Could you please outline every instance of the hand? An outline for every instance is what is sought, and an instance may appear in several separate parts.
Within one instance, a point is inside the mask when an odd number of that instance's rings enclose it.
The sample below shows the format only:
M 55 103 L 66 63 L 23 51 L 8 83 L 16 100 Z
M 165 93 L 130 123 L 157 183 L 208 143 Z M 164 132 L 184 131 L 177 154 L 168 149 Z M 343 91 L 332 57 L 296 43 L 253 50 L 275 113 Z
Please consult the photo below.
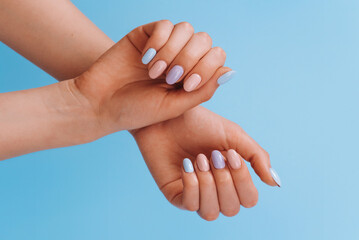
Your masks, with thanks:
M 245 207 L 252 207 L 256 202 L 258 196 L 247 169 L 242 159 L 249 161 L 257 174 L 264 182 L 272 186 L 278 186 L 273 177 L 268 153 L 264 150 L 236 124 L 202 107 L 199 106 L 186 112 L 177 118 L 144 128 L 132 131 L 147 165 L 157 184 L 167 199 L 174 205 L 180 208 L 198 212 L 201 217 L 207 220 L 216 220 L 220 210 L 225 216 L 233 216 L 238 212 L 240 203 Z M 208 162 L 207 158 L 213 150 L 219 150 L 226 155 L 229 160 L 235 158 L 234 150 L 240 154 L 241 166 L 238 170 L 228 166 L 223 169 L 216 169 L 211 165 L 212 173 L 204 171 L 200 174 L 195 163 L 196 175 L 183 173 L 182 162 L 184 158 L 200 161 Z M 220 201 L 216 203 L 216 192 Z M 236 187 L 237 196 L 233 195 Z M 217 186 L 214 190 L 214 181 Z M 197 156 L 198 152 L 203 154 Z M 276 179 L 280 185 L 279 178 Z
M 211 38 L 205 33 L 194 33 L 191 25 L 187 23 L 180 23 L 175 26 L 169 21 L 160 21 L 141 26 L 135 29 L 117 43 L 109 50 L 83 74 L 74 80 L 75 89 L 74 95 L 80 95 L 79 99 L 83 98 L 87 99 L 98 120 L 98 125 L 103 135 L 122 130 L 134 129 L 146 126 L 179 116 L 187 110 L 207 100 L 212 96 L 219 85 L 229 79 L 233 72 L 229 68 L 223 67 L 225 60 L 225 52 L 220 48 L 211 48 Z M 175 84 L 184 79 L 187 91 Z M 158 53 L 154 54 L 154 48 Z M 163 73 L 167 68 L 167 74 Z M 164 79 L 166 74 L 166 83 Z

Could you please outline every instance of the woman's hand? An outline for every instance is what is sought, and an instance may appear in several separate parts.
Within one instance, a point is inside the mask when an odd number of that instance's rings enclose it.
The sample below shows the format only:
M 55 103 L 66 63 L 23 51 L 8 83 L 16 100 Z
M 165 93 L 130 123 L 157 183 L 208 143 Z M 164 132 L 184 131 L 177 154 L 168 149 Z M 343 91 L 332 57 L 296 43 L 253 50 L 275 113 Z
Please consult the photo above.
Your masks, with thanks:
M 77 90 L 74 95 L 78 94 L 88 100 L 92 109 L 98 117 L 98 124 L 103 135 L 121 130 L 127 130 L 139 128 L 173 118 L 207 100 L 212 96 L 219 85 L 225 82 L 233 75 L 233 71 L 223 66 L 225 59 L 225 53 L 220 47 L 211 48 L 211 38 L 205 33 L 194 33 L 192 26 L 187 23 L 180 23 L 174 26 L 171 22 L 165 20 L 141 26 L 135 29 L 117 43 L 95 62 L 88 70 L 73 81 Z M 178 83 L 184 79 L 186 91 Z
M 253 207 L 257 201 L 257 191 L 252 181 L 247 168 L 242 159 L 250 162 L 253 168 L 262 181 L 272 186 L 280 185 L 280 180 L 271 167 L 268 153 L 264 150 L 236 124 L 202 107 L 199 106 L 186 112 L 177 118 L 137 130 L 131 131 L 157 184 L 167 199 L 174 205 L 180 208 L 198 212 L 201 217 L 207 220 L 212 220 L 216 219 L 220 211 L 227 216 L 233 216 L 238 212 L 240 204 L 246 207 Z M 189 161 L 194 162 L 194 173 L 185 173 L 183 163 L 188 166 Z M 222 162 L 220 152 L 212 150 L 219 150 L 225 157 Z M 216 160 L 213 165 L 213 156 Z M 241 155 L 236 155 L 237 151 Z M 186 158 L 190 159 L 182 162 Z M 208 161 L 211 156 L 212 160 Z

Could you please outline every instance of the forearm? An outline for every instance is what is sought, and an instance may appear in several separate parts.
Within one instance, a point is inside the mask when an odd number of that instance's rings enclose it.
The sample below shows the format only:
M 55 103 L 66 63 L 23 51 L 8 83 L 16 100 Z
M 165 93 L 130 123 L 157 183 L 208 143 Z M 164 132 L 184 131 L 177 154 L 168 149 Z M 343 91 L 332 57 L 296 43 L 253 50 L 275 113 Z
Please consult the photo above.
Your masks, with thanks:
M 2 0 L 0 3 L 0 40 L 54 77 L 59 80 L 69 79 L 79 75 L 90 67 L 98 58 L 101 55 L 115 43 L 99 29 L 68 0 Z
M 9 158 L 36 151 L 53 148 L 69 146 L 88 142 L 97 139 L 97 128 L 95 115 L 91 112 L 87 101 L 74 91 L 77 91 L 73 84 L 73 80 L 69 80 L 39 88 L 0 94 L 0 160 Z

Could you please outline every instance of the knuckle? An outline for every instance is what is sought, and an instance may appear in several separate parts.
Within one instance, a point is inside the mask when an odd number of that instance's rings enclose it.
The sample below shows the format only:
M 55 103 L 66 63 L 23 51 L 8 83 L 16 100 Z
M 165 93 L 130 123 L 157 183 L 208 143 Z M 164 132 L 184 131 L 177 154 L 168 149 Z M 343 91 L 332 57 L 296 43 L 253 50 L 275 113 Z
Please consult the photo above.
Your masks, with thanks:
M 196 190 L 198 187 L 198 182 L 196 181 L 189 181 L 188 184 L 187 182 L 185 187 L 190 190 Z
M 255 198 L 249 201 L 244 202 L 243 201 L 242 206 L 246 208 L 251 208 L 255 206 L 256 206 L 257 202 L 258 202 L 258 198 Z
M 215 184 L 215 183 L 213 179 L 206 179 L 206 181 L 201 181 L 201 189 L 202 187 L 205 188 L 211 188 L 216 185 Z
M 242 206 L 246 208 L 251 208 L 255 206 L 257 204 L 258 200 L 258 193 L 257 189 L 255 189 L 249 194 L 248 195 L 246 199 L 241 201 Z
M 173 24 L 170 20 L 164 19 L 165 20 L 160 20 L 159 23 L 166 26 L 171 26 L 169 27 L 173 26 Z
M 194 32 L 194 29 L 192 25 L 188 22 L 180 22 L 182 23 L 178 23 L 178 26 L 182 28 L 184 31 L 193 32 Z
M 265 158 L 270 159 L 270 155 L 266 150 L 262 150 L 264 151 L 264 154 Z
M 174 46 L 171 45 L 173 44 L 168 44 L 164 46 L 161 50 L 157 56 L 160 58 L 161 56 L 162 60 L 164 58 L 168 60 L 168 58 L 171 62 L 171 57 L 177 56 L 178 52 Z
M 218 210 L 217 212 L 212 211 L 214 212 L 209 212 L 203 213 L 202 212 L 201 217 L 207 221 L 212 221 L 217 219 L 219 215 L 219 214 Z
M 197 35 L 196 36 L 202 40 L 205 44 L 212 45 L 212 39 L 208 33 L 204 32 L 199 32 L 195 34 Z
M 226 175 L 222 176 L 216 180 L 216 183 L 220 186 L 224 186 L 228 185 L 228 183 L 232 182 L 232 179 L 230 174 L 224 174 Z
M 203 93 L 202 101 L 205 102 L 209 101 L 211 99 L 212 95 L 212 93 L 208 91 L 204 94 Z
M 187 202 L 183 203 L 183 206 L 186 210 L 191 211 L 197 211 L 198 209 L 198 204 L 197 204 L 193 202 Z
M 226 56 L 226 52 L 220 47 L 214 47 L 212 50 L 216 56 L 223 59 L 224 58 L 225 60 Z
M 223 215 L 227 216 L 228 217 L 232 217 L 238 214 L 240 209 L 238 208 L 240 207 L 232 207 L 234 208 L 227 209 L 222 211 Z

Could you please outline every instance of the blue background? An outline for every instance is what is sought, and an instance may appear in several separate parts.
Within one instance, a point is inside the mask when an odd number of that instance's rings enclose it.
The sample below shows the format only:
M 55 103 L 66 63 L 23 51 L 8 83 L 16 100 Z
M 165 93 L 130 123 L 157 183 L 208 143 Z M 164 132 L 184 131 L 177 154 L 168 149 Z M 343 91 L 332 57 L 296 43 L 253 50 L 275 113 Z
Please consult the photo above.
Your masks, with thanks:
M 320 1 L 307 0 L 301 1 L 252 1 L 115 1 L 75 0 L 75 4 L 110 37 L 116 41 L 136 26 L 159 19 L 169 19 L 175 23 L 185 21 L 191 22 L 197 31 L 206 31 L 212 36 L 215 44 L 224 48 L 228 56 L 227 65 L 238 71 L 236 78 L 221 88 L 212 100 L 204 105 L 216 112 L 237 122 L 271 154 L 272 164 L 281 176 L 283 184 L 281 189 L 268 187 L 253 175 L 260 197 L 258 205 L 251 209 L 242 209 L 237 217 L 229 218 L 221 216 L 215 222 L 206 222 L 193 213 L 177 209 L 168 203 L 156 186 L 144 163 L 134 141 L 127 132 L 119 132 L 89 144 L 34 153 L 0 162 L 0 239 L 8 240 L 17 239 L 89 239 L 319 239 L 359 239 L 358 175 L 359 161 L 358 157 L 359 48 L 359 1 Z M 0 43 L 0 91 L 5 92 L 42 86 L 55 82 L 52 78 L 4 45 Z

